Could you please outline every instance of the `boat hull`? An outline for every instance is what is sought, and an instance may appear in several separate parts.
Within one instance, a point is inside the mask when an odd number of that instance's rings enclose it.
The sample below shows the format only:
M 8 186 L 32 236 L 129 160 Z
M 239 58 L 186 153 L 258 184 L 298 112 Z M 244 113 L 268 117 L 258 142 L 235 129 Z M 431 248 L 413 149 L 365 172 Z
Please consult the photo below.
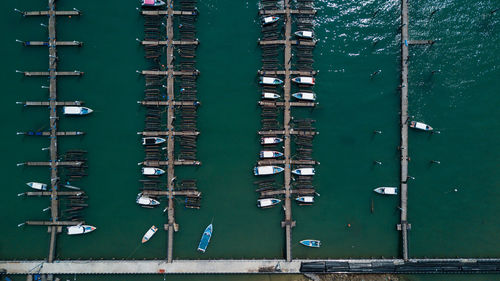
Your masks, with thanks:
M 213 226 L 211 223 L 205 230 L 199 243 L 197 250 L 203 253 L 205 253 L 211 238 L 213 230 Z
M 153 225 L 145 234 L 142 239 L 142 243 L 145 243 L 150 240 L 152 236 L 156 233 L 158 229 L 157 227 Z
M 317 240 L 304 240 L 300 241 L 300 245 L 301 244 L 305 246 L 315 248 L 319 248 L 321 245 L 321 241 Z
M 96 227 L 89 225 L 79 225 L 75 226 L 71 226 L 67 227 L 67 231 L 68 235 L 73 235 L 86 234 L 96 230 Z

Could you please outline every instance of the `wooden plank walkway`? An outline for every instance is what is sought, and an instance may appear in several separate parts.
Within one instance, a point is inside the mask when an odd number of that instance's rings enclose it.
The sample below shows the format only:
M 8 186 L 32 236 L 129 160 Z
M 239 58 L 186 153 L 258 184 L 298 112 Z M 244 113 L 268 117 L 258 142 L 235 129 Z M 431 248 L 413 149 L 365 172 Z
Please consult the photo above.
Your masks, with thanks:
M 285 165 L 285 160 L 279 159 L 266 159 L 262 160 L 259 160 L 258 163 L 259 167 L 261 165 Z M 292 160 L 294 159 L 290 160 L 290 164 L 295 165 L 318 165 L 319 163 L 318 161 L 312 160 Z
M 80 166 L 84 163 L 83 162 L 77 161 L 58 161 L 56 157 L 53 161 L 51 157 L 51 161 L 30 161 L 22 163 L 23 165 L 30 166 L 49 166 L 53 169 L 57 169 L 58 166 L 72 166 L 76 167 Z M 56 138 L 57 134 L 58 133 L 51 133 L 51 139 Z M 56 178 L 58 177 L 53 177 Z
M 290 9 L 290 8 L 285 5 L 285 7 L 287 7 L 285 10 L 265 10 L 263 9 L 259 11 L 259 13 L 261 16 L 268 15 L 278 15 L 282 14 L 286 15 L 297 14 L 303 14 L 314 15 L 316 14 L 316 10 L 311 9 L 301 10 Z
M 84 191 L 57 191 L 55 192 L 56 196 L 79 196 L 85 193 Z M 34 191 L 32 192 L 25 192 L 24 195 L 29 196 L 52 196 L 54 193 L 51 191 Z
M 175 15 L 194 16 L 195 16 L 199 13 L 196 11 L 180 11 L 174 10 L 171 14 L 167 11 L 169 10 L 145 10 L 141 11 L 142 16 L 143 15 L 170 15 L 168 16 Z
M 83 45 L 83 42 L 75 41 L 57 41 L 55 42 L 56 46 L 79 46 L 79 47 Z M 25 45 L 23 46 L 50 46 L 48 41 L 26 41 L 22 43 Z
M 310 41 L 300 40 L 290 40 L 291 45 L 311 46 L 315 46 L 316 45 L 316 41 L 314 40 Z M 285 44 L 285 40 L 260 40 L 258 43 L 261 45 L 276 45 Z
M 144 131 L 142 132 L 138 132 L 137 134 L 145 136 L 169 136 L 169 132 L 167 131 Z M 175 136 L 196 136 L 200 134 L 200 132 L 196 131 L 174 131 L 173 134 Z
M 290 132 L 291 135 L 310 136 L 318 135 L 319 133 L 320 132 L 314 131 L 295 130 L 291 129 Z M 286 134 L 284 130 L 268 130 L 266 131 L 259 131 L 258 134 L 261 135 L 267 135 L 271 136 L 282 135 Z
M 48 72 L 24 72 L 24 75 L 27 76 L 48 76 L 52 77 L 59 76 L 80 76 L 84 75 L 84 72 L 78 71 L 58 71 L 52 70 Z M 50 67 L 54 68 L 53 67 L 56 65 L 52 64 Z M 54 61 L 56 60 L 54 59 L 53 59 Z
M 184 75 L 195 76 L 199 74 L 199 72 L 198 70 L 194 71 L 173 71 L 170 69 L 166 71 L 161 71 L 145 70 L 141 71 L 141 74 L 146 75 L 150 75 L 165 76 L 170 75 L 179 76 Z M 168 45 L 167 48 L 173 48 L 173 46 L 172 45 Z
M 53 226 L 51 227 L 58 226 L 66 226 L 77 225 L 81 223 L 86 223 L 83 221 L 25 221 L 26 225 L 46 226 Z
M 79 11 L 58 11 L 50 10 L 48 11 L 29 11 L 23 12 L 21 13 L 25 16 L 78 16 L 82 13 Z
M 47 131 L 43 131 L 45 132 L 17 132 L 17 135 L 21 135 L 38 136 L 51 136 L 51 132 Z M 86 134 L 84 132 L 74 131 L 66 131 L 68 132 L 61 131 L 57 131 L 56 134 L 58 136 L 78 136 Z
M 273 76 L 278 75 L 285 75 L 285 71 L 283 70 L 276 71 L 274 70 L 259 70 L 258 73 L 260 75 L 269 75 Z M 290 73 L 291 75 L 308 76 L 312 76 L 316 75 L 317 72 L 315 71 L 303 71 L 291 70 Z
M 290 100 L 289 105 L 291 107 L 314 107 L 320 103 L 314 102 L 309 102 L 301 101 L 291 102 Z M 277 107 L 277 106 L 281 107 L 285 106 L 285 102 L 279 101 L 259 101 L 258 104 L 262 106 L 270 106 Z
M 179 190 L 171 192 L 167 190 L 144 190 L 143 189 L 142 194 L 146 195 L 155 196 L 171 196 L 169 195 L 178 196 L 193 196 L 197 197 L 201 196 L 201 192 L 200 192 L 196 190 Z
M 153 167 L 170 166 L 196 166 L 201 165 L 201 162 L 196 160 L 185 160 L 179 159 L 181 160 L 174 160 L 170 161 L 166 160 L 166 161 L 148 160 L 138 163 L 145 166 Z
M 196 101 L 175 101 L 175 100 L 171 102 L 167 101 L 138 101 L 139 104 L 146 106 L 167 106 L 171 104 L 175 106 L 190 106 L 194 105 L 197 106 L 201 104 L 200 102 Z
M 144 40 L 140 42 L 142 45 L 153 46 L 164 46 L 168 44 L 168 41 L 165 40 L 157 41 Z M 200 41 L 196 40 L 186 41 L 187 40 L 181 41 L 175 40 L 171 42 L 173 43 L 171 44 L 178 45 L 198 45 Z
M 50 106 L 51 104 L 55 106 L 80 106 L 84 104 L 84 102 L 82 101 L 56 101 L 53 103 L 52 103 L 49 101 L 27 101 L 23 102 L 16 102 L 25 106 Z

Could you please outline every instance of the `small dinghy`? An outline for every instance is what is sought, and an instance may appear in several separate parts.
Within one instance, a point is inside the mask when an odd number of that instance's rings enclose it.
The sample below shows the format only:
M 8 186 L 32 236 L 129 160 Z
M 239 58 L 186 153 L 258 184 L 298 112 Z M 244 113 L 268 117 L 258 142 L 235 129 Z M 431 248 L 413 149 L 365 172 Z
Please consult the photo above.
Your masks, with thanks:
M 156 233 L 158 229 L 157 227 L 153 225 L 144 235 L 142 239 L 142 243 L 145 243 L 150 240 L 151 237 Z
M 379 187 L 374 189 L 374 192 L 385 195 L 397 195 L 397 188 L 395 187 Z
M 274 137 L 262 137 L 261 139 L 261 143 L 262 145 L 266 145 L 275 144 L 283 142 L 283 140 L 282 138 Z
M 280 199 L 272 198 L 265 198 L 263 199 L 258 199 L 257 202 L 257 206 L 260 208 L 266 208 L 274 206 L 281 202 L 281 200 Z
M 314 85 L 315 83 L 315 78 L 313 77 L 296 77 L 292 79 L 292 81 L 298 84 L 310 85 Z
M 84 225 L 78 224 L 80 225 L 72 226 L 68 226 L 67 229 L 67 234 L 70 235 L 86 234 L 96 230 L 96 227 L 89 225 Z
M 308 240 L 304 240 L 300 241 L 300 245 L 301 244 L 308 247 L 319 248 L 321 245 L 321 241 L 317 240 L 307 239 Z
M 432 127 L 424 123 L 413 121 L 410 122 L 410 127 L 416 129 L 427 131 L 432 131 L 433 129 Z
M 270 16 L 262 18 L 262 25 L 267 25 L 277 22 L 279 19 L 279 17 L 275 16 Z
M 311 31 L 298 31 L 294 33 L 297 37 L 307 39 L 313 39 L 314 35 L 315 34 Z
M 206 227 L 206 228 L 199 243 L 197 250 L 202 252 L 205 253 L 207 247 L 210 241 L 212 235 L 213 229 L 213 225 L 211 224 Z
M 265 85 L 279 85 L 283 83 L 283 81 L 277 78 L 271 77 L 261 77 L 260 80 L 260 84 Z
M 142 143 L 144 146 L 153 145 L 157 145 L 165 142 L 166 140 L 166 139 L 158 137 L 146 137 L 142 138 Z
M 145 7 L 159 7 L 165 5 L 165 2 L 160 0 L 142 0 L 142 6 Z
M 139 193 L 136 200 L 136 203 L 143 206 L 156 206 L 160 204 L 160 203 L 158 200 L 145 196 L 141 193 Z
M 299 196 L 301 197 L 297 197 L 295 200 L 302 204 L 310 204 L 314 203 L 314 197 L 312 196 Z
M 270 175 L 277 174 L 283 171 L 284 169 L 284 168 L 277 166 L 258 166 L 254 168 L 254 175 L 258 176 L 265 175 Z
M 86 107 L 76 106 L 64 106 L 63 109 L 63 114 L 70 115 L 86 115 L 91 113 L 94 111 L 91 109 Z
M 316 95 L 314 93 L 302 92 L 297 92 L 299 93 L 295 93 L 291 95 L 296 98 L 296 99 L 310 101 L 315 101 L 316 99 Z
M 260 158 L 263 159 L 274 158 L 278 158 L 283 156 L 283 153 L 278 151 L 261 151 L 260 154 Z
M 149 167 L 143 167 L 142 170 L 142 174 L 145 175 L 150 175 L 154 176 L 161 175 L 165 173 L 165 171 L 159 168 Z
M 313 168 L 300 168 L 298 169 L 292 170 L 292 173 L 298 175 L 306 176 L 310 176 L 315 175 L 315 169 Z
M 35 182 L 30 182 L 26 183 L 28 186 L 34 189 L 41 190 L 45 190 L 43 191 L 47 190 L 47 184 Z
M 276 99 L 280 98 L 280 95 L 279 95 L 275 93 L 267 92 L 263 92 L 262 94 L 262 98 L 265 99 Z

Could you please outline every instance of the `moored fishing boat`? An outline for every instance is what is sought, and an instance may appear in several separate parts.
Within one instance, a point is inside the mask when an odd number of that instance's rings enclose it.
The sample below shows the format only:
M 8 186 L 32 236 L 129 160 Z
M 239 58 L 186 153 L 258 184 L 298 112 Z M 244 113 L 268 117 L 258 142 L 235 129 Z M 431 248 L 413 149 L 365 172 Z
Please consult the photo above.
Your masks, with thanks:
M 308 247 L 319 248 L 321 245 L 321 241 L 317 240 L 309 239 L 305 239 L 307 240 L 301 240 L 300 243 L 301 244 Z
M 315 173 L 315 169 L 313 168 L 300 168 L 298 169 L 292 170 L 292 173 L 297 175 L 310 176 L 314 175 Z
M 432 127 L 424 123 L 415 121 L 411 121 L 410 123 L 410 127 L 416 129 L 427 131 L 432 131 L 433 129 Z
M 159 7 L 165 5 L 165 2 L 160 0 L 142 0 L 141 6 L 142 5 L 144 7 Z
M 267 85 L 278 85 L 283 83 L 284 82 L 280 79 L 272 77 L 261 77 L 260 80 L 260 84 Z
M 159 137 L 146 137 L 142 138 L 142 144 L 146 146 L 151 145 L 157 145 L 165 142 L 166 140 L 166 139 Z
M 279 95 L 275 93 L 267 92 L 263 92 L 262 94 L 262 98 L 265 99 L 276 99 L 280 98 L 280 95 Z
M 379 187 L 374 189 L 374 192 L 385 195 L 397 195 L 397 187 Z
M 254 168 L 254 175 L 258 176 L 265 175 L 270 175 L 277 174 L 283 171 L 284 169 L 284 168 L 277 166 L 258 166 Z
M 316 95 L 314 93 L 302 92 L 297 92 L 299 93 L 295 93 L 291 95 L 296 98 L 296 99 L 310 101 L 315 101 L 316 99 Z
M 144 235 L 142 239 L 142 243 L 145 243 L 150 240 L 151 237 L 156 233 L 158 229 L 157 227 L 153 225 Z
M 313 39 L 314 35 L 315 34 L 311 31 L 298 31 L 294 33 L 296 36 L 301 38 L 308 39 Z
M 213 225 L 211 224 L 207 226 L 200 240 L 197 250 L 202 252 L 204 253 L 210 241 L 212 235 L 213 229 Z
M 299 196 L 301 197 L 296 197 L 298 198 L 294 199 L 300 203 L 305 204 L 310 204 L 314 203 L 314 197 L 312 196 Z
M 292 79 L 292 81 L 299 84 L 310 85 L 314 85 L 315 83 L 315 78 L 313 77 L 307 77 L 301 76 L 303 77 L 296 77 Z
M 70 235 L 86 234 L 96 230 L 96 227 L 89 225 L 84 225 L 80 224 L 78 225 L 72 226 L 68 226 L 67 229 L 67 234 Z
M 26 183 L 28 186 L 34 189 L 41 190 L 47 190 L 47 184 L 36 182 L 30 182 Z
M 160 204 L 161 203 L 157 200 L 144 195 L 141 193 L 139 193 L 136 200 L 136 203 L 143 206 L 156 206 Z
M 261 151 L 260 153 L 260 157 L 261 159 L 274 158 L 278 158 L 283 156 L 283 153 L 278 151 Z
M 87 107 L 77 106 L 64 106 L 63 109 L 63 114 L 68 115 L 85 115 L 89 114 L 93 112 L 93 110 Z
M 142 170 L 142 174 L 145 175 L 161 175 L 165 173 L 165 171 L 159 168 L 149 167 L 143 167 Z
M 274 137 L 262 137 L 261 140 L 261 144 L 264 145 L 275 144 L 283 142 L 283 140 L 282 138 Z
M 262 18 L 262 25 L 267 25 L 277 22 L 279 19 L 279 17 L 275 16 L 269 16 Z
M 280 199 L 272 198 L 264 198 L 262 199 L 258 199 L 257 202 L 257 206 L 260 208 L 265 208 L 274 206 L 281 202 L 281 200 Z

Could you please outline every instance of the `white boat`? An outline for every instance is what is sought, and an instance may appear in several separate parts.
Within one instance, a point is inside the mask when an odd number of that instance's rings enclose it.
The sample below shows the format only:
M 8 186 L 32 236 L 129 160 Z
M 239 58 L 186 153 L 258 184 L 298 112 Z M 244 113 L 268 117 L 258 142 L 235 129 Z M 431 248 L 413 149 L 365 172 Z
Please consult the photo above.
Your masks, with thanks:
M 283 153 L 278 151 L 261 151 L 260 153 L 260 157 L 261 159 L 278 158 L 283 156 Z
M 141 193 L 139 193 L 136 200 L 136 203 L 143 206 L 156 206 L 160 204 L 160 203 L 158 200 L 145 196 Z
M 158 229 L 157 227 L 153 225 L 144 235 L 142 239 L 142 243 L 146 243 L 157 231 Z
M 142 6 L 145 7 L 159 7 L 165 5 L 165 2 L 160 0 L 142 0 Z
M 261 208 L 271 207 L 281 202 L 281 200 L 280 199 L 272 198 L 265 198 L 263 199 L 258 199 L 257 201 L 257 205 L 260 209 Z
M 262 137 L 261 140 L 261 144 L 264 145 L 275 144 L 283 142 L 283 140 L 282 138 L 274 137 Z
M 83 225 L 79 224 L 81 225 L 72 226 L 68 226 L 67 229 L 67 234 L 70 235 L 86 234 L 96 230 L 96 227 L 89 225 Z
M 292 173 L 297 175 L 310 176 L 315 175 L 315 169 L 313 168 L 301 168 L 293 170 L 292 169 Z
M 279 95 L 275 93 L 267 92 L 263 92 L 262 94 L 262 98 L 265 99 L 276 99 L 280 98 L 280 95 Z
M 142 138 L 142 144 L 146 146 L 151 145 L 157 145 L 165 142 L 166 140 L 166 139 L 159 137 L 146 137 Z
M 301 197 L 296 197 L 298 198 L 294 199 L 300 203 L 306 204 L 310 204 L 314 203 L 314 197 L 312 196 L 299 196 Z
M 426 131 L 432 131 L 433 129 L 432 127 L 424 123 L 415 121 L 411 121 L 410 123 L 410 127 L 413 128 Z
M 316 95 L 314 93 L 304 92 L 297 92 L 299 93 L 295 93 L 291 95 L 296 98 L 296 99 L 310 101 L 315 101 L 316 99 Z
M 315 78 L 313 77 L 296 77 L 292 79 L 292 81 L 298 84 L 310 85 L 314 85 L 315 83 Z
M 145 175 L 161 175 L 165 173 L 165 171 L 159 168 L 149 167 L 143 167 L 142 170 L 142 174 Z
M 279 17 L 275 16 L 269 16 L 262 18 L 262 25 L 267 25 L 277 22 L 279 19 Z
M 41 190 L 47 190 L 47 184 L 36 182 L 30 182 L 26 183 L 28 186 L 34 189 Z
M 284 169 L 284 168 L 277 166 L 258 166 L 254 168 L 254 175 L 258 176 L 265 175 L 270 175 L 277 174 L 283 171 Z
M 70 115 L 86 115 L 91 113 L 94 111 L 91 109 L 86 107 L 76 106 L 64 106 L 63 109 L 63 114 Z
M 374 192 L 381 194 L 388 195 L 397 195 L 397 187 L 379 187 L 374 189 Z
M 314 35 L 315 34 L 311 31 L 298 31 L 294 33 L 297 37 L 308 39 L 313 39 Z
M 261 77 L 260 80 L 260 84 L 267 85 L 278 85 L 283 83 L 283 81 L 277 78 L 273 77 Z

